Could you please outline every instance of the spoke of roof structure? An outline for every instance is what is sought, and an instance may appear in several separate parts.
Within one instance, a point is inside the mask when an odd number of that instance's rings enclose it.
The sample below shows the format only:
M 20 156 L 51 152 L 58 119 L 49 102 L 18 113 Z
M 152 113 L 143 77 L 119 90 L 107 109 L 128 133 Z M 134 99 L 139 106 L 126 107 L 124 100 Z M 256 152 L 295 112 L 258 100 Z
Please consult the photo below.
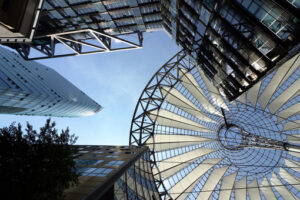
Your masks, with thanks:
M 195 182 L 199 180 L 201 176 L 207 172 L 207 171 L 213 167 L 212 165 L 200 164 L 193 170 L 193 173 L 190 173 L 173 186 L 170 190 L 170 194 L 171 193 L 178 191 L 190 191 L 194 188 L 190 187 L 194 182 Z M 209 159 L 209 162 L 215 163 L 216 164 L 222 160 L 220 159 Z M 172 198 L 177 199 L 181 195 L 183 195 L 179 193 L 172 195 Z M 197 176 L 194 175 L 197 174 Z
M 274 187 L 277 192 L 283 197 L 287 199 L 295 200 L 297 199 L 291 191 L 290 193 L 290 190 L 286 187 L 287 186 L 283 184 L 274 172 L 273 171 L 272 176 L 270 180 L 270 184 L 271 186 L 274 185 L 280 185 L 282 186 L 278 186 Z
M 197 200 L 208 199 L 211 197 L 212 193 L 212 192 L 215 188 L 225 173 L 228 168 L 228 166 L 220 168 L 218 168 L 213 170 L 210 174 L 204 185 L 198 195 Z
M 253 179 L 251 183 L 248 184 L 248 192 L 250 199 L 254 199 L 259 200 L 261 199 L 260 193 L 257 182 L 257 178 Z
M 156 134 L 155 136 L 148 139 L 146 143 L 151 149 L 155 149 L 156 152 L 173 149 L 179 148 L 181 147 L 193 145 L 205 142 L 213 141 L 212 140 L 204 137 L 199 136 L 181 135 L 174 135 L 160 134 Z
M 267 177 L 264 177 L 259 186 L 260 186 L 260 190 L 261 190 L 263 194 L 266 199 L 275 200 L 277 199 L 268 181 Z
M 234 173 L 228 176 L 225 176 L 222 180 L 220 192 L 219 197 L 219 199 L 228 200 L 229 200 L 231 195 L 234 184 L 235 178 L 236 180 L 237 172 Z
M 242 200 L 246 200 L 246 184 L 247 176 L 244 176 L 242 179 L 236 182 L 235 183 L 234 189 L 235 191 L 235 198 L 238 199 Z
M 182 169 L 186 166 L 185 162 L 188 162 L 199 158 L 200 157 L 215 151 L 217 150 L 212 149 L 198 148 L 187 153 L 178 155 L 179 156 L 172 157 L 163 161 L 167 161 L 159 163 L 157 168 L 153 170 L 154 175 L 158 174 L 158 173 L 164 178 L 166 178 L 172 175 L 178 171 Z M 179 161 L 181 161 L 182 162 L 178 164 Z M 189 165 L 189 163 L 186 164 Z

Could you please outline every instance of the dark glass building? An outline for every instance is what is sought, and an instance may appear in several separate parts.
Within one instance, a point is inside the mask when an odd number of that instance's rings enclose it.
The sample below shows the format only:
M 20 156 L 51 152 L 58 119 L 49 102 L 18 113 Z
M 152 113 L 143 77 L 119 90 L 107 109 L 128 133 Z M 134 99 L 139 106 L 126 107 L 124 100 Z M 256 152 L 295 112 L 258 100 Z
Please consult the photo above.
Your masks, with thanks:
M 177 43 L 185 49 L 199 64 L 201 69 L 219 90 L 220 92 L 230 100 L 233 100 L 250 88 L 263 77 L 274 69 L 280 66 L 299 51 L 299 26 L 300 6 L 299 1 L 283 0 L 278 1 L 272 0 L 224 0 L 220 1 L 210 0 L 192 1 L 194 0 L 162 0 L 162 15 L 165 29 L 175 38 Z
M 78 186 L 65 190 L 66 200 L 87 199 L 95 200 L 94 199 L 108 200 L 112 199 L 119 200 L 129 199 L 158 200 L 160 199 L 154 180 L 150 166 L 150 156 L 148 147 L 124 146 L 98 146 L 94 145 L 90 146 L 75 146 L 78 148 L 79 152 L 75 160 L 77 169 L 80 174 Z
M 30 43 L 10 40 L 9 41 L 3 40 L 1 42 L 15 49 L 26 59 L 48 58 L 62 56 L 113 51 L 142 47 L 143 38 L 142 33 L 146 31 L 152 31 L 162 28 L 162 20 L 160 12 L 160 0 L 107 0 L 103 1 L 97 0 L 44 0 L 42 9 L 37 25 L 37 29 Z M 12 5 L 12 1 L 6 1 L 6 5 Z M 14 1 L 23 2 L 23 0 L 14 0 Z M 65 47 L 63 50 L 60 46 Z M 31 54 L 35 51 L 35 54 Z

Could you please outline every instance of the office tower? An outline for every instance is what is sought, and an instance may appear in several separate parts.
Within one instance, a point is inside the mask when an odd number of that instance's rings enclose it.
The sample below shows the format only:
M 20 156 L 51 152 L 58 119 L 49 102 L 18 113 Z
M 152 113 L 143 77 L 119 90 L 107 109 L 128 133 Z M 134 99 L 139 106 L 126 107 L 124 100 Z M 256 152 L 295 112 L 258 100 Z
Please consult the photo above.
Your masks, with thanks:
M 161 0 L 162 4 L 162 15 L 165 29 L 175 38 L 177 43 L 181 46 L 198 62 L 201 69 L 213 84 L 230 100 L 235 99 L 250 88 L 263 77 L 268 74 L 274 69 L 280 67 L 283 63 L 294 55 L 299 52 L 299 26 L 300 6 L 299 1 L 276 0 L 235 0 L 231 1 L 227 0 L 220 1 L 212 0 L 203 0 L 199 1 L 183 0 L 178 1 L 170 0 Z
M 76 146 L 80 153 L 75 157 L 77 172 L 80 173 L 79 182 L 78 186 L 70 188 L 65 191 L 66 198 L 67 200 L 86 199 L 92 199 L 90 200 L 98 199 L 107 200 L 114 199 L 118 200 L 131 199 L 143 199 L 145 200 L 160 199 L 158 193 L 153 177 L 150 166 L 149 157 L 149 149 L 145 147 L 125 146 L 83 146 Z
M 100 111 L 102 107 L 58 73 L 52 69 L 39 63 L 32 61 L 25 61 L 20 56 L 15 53 L 0 47 L 0 113 L 7 114 L 30 115 L 56 116 L 63 117 L 73 117 L 88 116 L 96 113 Z
M 231 102 L 225 99 L 211 83 L 199 65 L 189 58 L 182 50 L 158 70 L 146 86 L 137 104 L 132 121 L 130 136 L 130 145 L 149 146 L 151 154 L 150 158 L 153 165 L 153 173 L 158 187 L 163 199 L 263 199 L 300 199 L 300 194 L 300 138 L 300 95 L 299 91 L 300 79 L 300 53 L 294 56 L 278 68 L 257 83 L 237 99 Z
M 160 0 L 65 0 L 44 0 L 42 9 L 36 26 L 37 28 L 31 42 L 26 41 L 22 42 L 19 40 L 0 40 L 4 44 L 16 50 L 26 59 L 33 59 L 57 57 L 93 53 L 97 53 L 130 49 L 142 47 L 143 36 L 143 32 L 162 29 L 160 10 Z M 4 3 L 11 7 L 15 1 L 22 2 L 24 0 L 17 0 L 11 1 L 5 0 Z M 36 54 L 31 54 L 34 50 Z

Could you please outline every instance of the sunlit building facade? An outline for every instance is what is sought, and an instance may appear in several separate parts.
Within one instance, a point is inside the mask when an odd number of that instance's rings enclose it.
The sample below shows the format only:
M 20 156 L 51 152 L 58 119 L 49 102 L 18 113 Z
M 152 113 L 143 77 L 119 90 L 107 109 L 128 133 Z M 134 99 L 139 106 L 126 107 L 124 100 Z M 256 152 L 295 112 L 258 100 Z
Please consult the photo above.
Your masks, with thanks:
M 0 41 L 8 46 L 15 49 L 26 59 L 35 59 L 56 57 L 92 53 L 98 53 L 110 51 L 114 51 L 142 47 L 143 37 L 143 32 L 158 30 L 162 30 L 162 20 L 160 12 L 160 0 L 92 0 L 44 0 L 41 12 L 38 12 L 39 16 L 37 23 L 37 28 L 31 42 L 23 42 L 13 39 Z M 120 47 L 119 42 L 123 42 L 128 45 Z M 8 5 L 13 4 L 12 0 L 7 2 Z M 32 51 L 40 53 L 31 55 Z M 116 39 L 118 44 L 113 44 Z M 62 47 L 64 51 L 60 50 Z
M 55 71 L 52 69 L 39 63 L 32 61 L 26 61 L 14 52 L 4 48 L 0 48 L 0 113 L 7 114 L 30 115 L 48 116 L 69 117 L 76 117 L 92 115 L 100 111 L 102 107 L 71 83 Z
M 149 149 L 147 147 L 125 146 L 105 146 L 91 145 L 91 146 L 84 145 L 75 147 L 78 148 L 79 152 L 75 159 L 77 171 L 80 174 L 79 179 L 79 184 L 65 191 L 66 200 L 92 199 L 111 200 L 109 199 L 122 200 L 130 200 L 135 199 L 152 200 L 154 199 L 159 200 L 160 198 L 155 184 L 150 165 Z
M 234 99 L 250 88 L 263 77 L 274 69 L 280 66 L 299 51 L 299 16 L 299 1 L 251 0 L 240 0 L 226 1 L 204 0 L 199 1 L 185 0 L 178 1 L 174 0 L 162 0 L 162 15 L 165 29 L 175 38 L 177 43 L 185 49 L 199 64 L 201 69 L 214 85 L 218 88 L 220 92 L 230 100 Z

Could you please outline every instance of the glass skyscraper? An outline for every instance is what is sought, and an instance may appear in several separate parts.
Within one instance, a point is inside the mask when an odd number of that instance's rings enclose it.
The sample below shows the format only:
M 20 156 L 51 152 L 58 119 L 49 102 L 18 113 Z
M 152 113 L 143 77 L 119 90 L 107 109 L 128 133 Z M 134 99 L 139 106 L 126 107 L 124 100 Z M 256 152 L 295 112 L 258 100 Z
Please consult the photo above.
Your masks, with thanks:
M 100 111 L 102 107 L 58 73 L 52 69 L 39 63 L 32 61 L 26 61 L 15 53 L 0 47 L 0 113 L 7 114 L 30 115 L 55 116 L 62 117 L 76 117 L 92 115 Z

